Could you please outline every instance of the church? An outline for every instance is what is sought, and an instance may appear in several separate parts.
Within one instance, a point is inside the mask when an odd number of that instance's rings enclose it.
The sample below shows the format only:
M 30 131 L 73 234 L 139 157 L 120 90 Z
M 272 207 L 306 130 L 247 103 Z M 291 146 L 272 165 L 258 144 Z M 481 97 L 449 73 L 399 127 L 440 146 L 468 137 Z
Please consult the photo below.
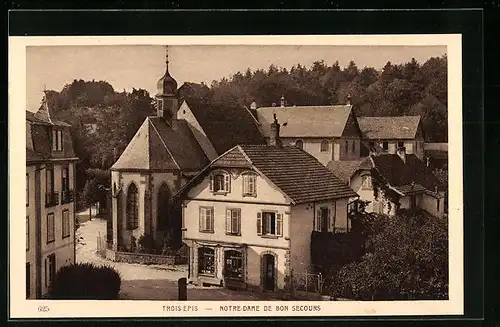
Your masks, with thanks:
M 133 251 L 137 246 L 137 242 L 141 236 L 150 235 L 158 246 L 168 242 L 181 245 L 181 205 L 172 201 L 173 195 L 194 176 L 207 166 L 211 161 L 237 144 L 265 144 L 265 140 L 261 135 L 257 122 L 250 112 L 239 108 L 217 108 L 203 104 L 198 100 L 181 95 L 190 83 L 186 83 L 179 88 L 175 79 L 170 75 L 167 49 L 165 74 L 157 81 L 157 92 L 155 96 L 156 114 L 147 117 L 121 155 L 111 168 L 112 222 L 111 231 L 108 231 L 108 243 L 113 251 Z

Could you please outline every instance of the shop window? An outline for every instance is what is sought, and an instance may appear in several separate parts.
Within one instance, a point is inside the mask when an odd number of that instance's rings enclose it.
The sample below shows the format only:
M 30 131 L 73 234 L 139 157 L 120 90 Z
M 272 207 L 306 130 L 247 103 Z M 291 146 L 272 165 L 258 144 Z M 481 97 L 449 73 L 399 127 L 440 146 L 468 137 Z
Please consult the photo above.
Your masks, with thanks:
M 244 278 L 243 261 L 243 257 L 241 252 L 234 250 L 225 251 L 225 269 L 224 274 L 226 278 L 240 279 L 240 280 Z
M 199 274 L 211 275 L 215 275 L 215 253 L 214 249 L 210 248 L 199 248 L 198 251 L 198 270 Z

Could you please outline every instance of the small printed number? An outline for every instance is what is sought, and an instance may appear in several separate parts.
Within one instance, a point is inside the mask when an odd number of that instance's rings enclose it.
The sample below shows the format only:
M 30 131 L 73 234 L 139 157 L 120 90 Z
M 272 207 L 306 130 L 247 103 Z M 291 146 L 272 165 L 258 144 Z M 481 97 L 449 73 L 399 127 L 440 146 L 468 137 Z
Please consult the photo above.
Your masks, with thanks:
M 47 306 L 38 306 L 38 311 L 41 312 L 49 312 L 49 307 Z

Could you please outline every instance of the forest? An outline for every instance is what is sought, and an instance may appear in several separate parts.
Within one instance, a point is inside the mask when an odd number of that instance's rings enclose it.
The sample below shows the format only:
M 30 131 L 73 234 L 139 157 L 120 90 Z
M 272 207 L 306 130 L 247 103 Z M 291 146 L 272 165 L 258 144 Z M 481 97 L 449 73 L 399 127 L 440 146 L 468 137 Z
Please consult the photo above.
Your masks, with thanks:
M 298 64 L 288 69 L 271 65 L 268 69 L 248 70 L 241 72 L 236 72 L 233 76 L 212 81 L 211 85 L 187 83 L 196 87 L 182 88 L 180 96 L 184 98 L 193 97 L 209 106 L 212 104 L 223 107 L 231 106 L 240 108 L 249 107 L 254 100 L 258 106 L 270 106 L 280 102 L 280 97 L 284 96 L 288 105 L 318 105 L 345 104 L 349 95 L 357 116 L 369 116 L 421 115 L 426 141 L 433 142 L 447 142 L 447 56 L 433 57 L 422 63 L 415 60 L 400 64 L 387 63 L 382 67 L 358 67 L 353 60 L 346 67 L 340 67 L 338 62 L 328 66 L 324 60 L 314 61 L 310 67 Z M 77 190 L 82 192 L 88 179 L 98 175 L 95 171 L 107 171 L 124 149 L 146 117 L 154 113 L 154 95 L 141 88 L 134 89 L 130 92 L 116 90 L 106 81 L 86 81 L 76 78 L 72 83 L 65 85 L 61 91 L 48 91 L 47 96 L 56 117 L 71 124 L 74 145 L 77 156 L 81 159 L 77 171 Z M 92 134 L 87 130 L 90 123 L 96 124 L 97 128 Z

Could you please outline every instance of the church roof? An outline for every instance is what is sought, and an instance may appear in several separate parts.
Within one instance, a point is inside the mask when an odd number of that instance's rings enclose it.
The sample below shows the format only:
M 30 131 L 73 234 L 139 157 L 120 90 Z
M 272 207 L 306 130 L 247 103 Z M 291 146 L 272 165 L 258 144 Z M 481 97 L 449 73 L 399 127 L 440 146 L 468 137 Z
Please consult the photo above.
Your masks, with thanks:
M 263 107 L 257 108 L 257 112 L 258 120 L 262 127 L 262 131 L 265 137 L 269 137 L 271 133 L 270 129 L 270 125 L 273 121 L 273 114 L 276 114 L 281 124 L 280 135 L 282 137 L 338 137 L 342 136 L 352 109 L 352 105 L 332 105 L 328 106 L 305 106 L 283 107 Z
M 363 137 L 367 139 L 414 139 L 417 135 L 418 129 L 421 121 L 420 116 L 394 116 L 390 117 L 359 117 L 357 118 Z
M 152 116 L 147 118 L 138 130 L 120 157 L 111 168 L 113 170 L 150 170 L 154 171 L 171 170 L 194 171 L 203 169 L 209 162 L 188 126 L 186 121 L 182 120 L 173 120 L 170 126 L 163 118 Z
M 256 122 L 249 112 L 245 108 L 241 108 L 230 106 L 225 106 L 207 103 L 192 98 L 185 100 L 188 106 L 193 113 L 196 119 L 206 134 L 208 138 L 214 147 L 218 154 L 222 154 L 233 147 L 238 144 L 258 144 L 265 145 L 266 143 L 262 135 Z

